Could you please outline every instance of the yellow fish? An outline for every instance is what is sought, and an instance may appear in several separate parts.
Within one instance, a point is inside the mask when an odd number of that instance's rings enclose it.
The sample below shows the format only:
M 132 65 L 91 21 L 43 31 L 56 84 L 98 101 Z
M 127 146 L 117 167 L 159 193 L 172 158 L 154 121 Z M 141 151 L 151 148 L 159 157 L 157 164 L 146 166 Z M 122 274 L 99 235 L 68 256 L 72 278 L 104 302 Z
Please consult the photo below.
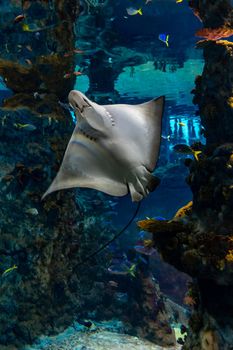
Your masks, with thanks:
M 194 157 L 198 162 L 199 160 L 199 159 L 198 155 L 202 153 L 202 151 L 196 151 L 192 150 L 194 151 L 192 152 Z
M 186 124 L 182 122 L 178 122 L 178 125 L 182 126 L 186 126 Z
M 13 265 L 13 266 L 5 270 L 2 274 L 2 276 L 3 276 L 18 268 L 16 265 Z
M 23 129 L 29 131 L 33 131 L 37 129 L 36 126 L 35 126 L 32 124 L 26 124 L 14 123 L 14 126 L 19 129 Z
M 180 3 L 184 1 L 182 0 L 176 0 L 176 3 Z
M 131 16 L 139 14 L 140 15 L 142 15 L 142 10 L 141 8 L 137 9 L 133 8 L 134 7 L 130 7 L 126 9 L 126 10 L 128 14 L 129 15 Z
M 128 270 L 127 272 L 130 276 L 135 278 L 136 276 L 136 264 L 133 264 Z
M 22 25 L 22 30 L 25 31 L 30 32 L 31 31 L 29 25 L 24 23 Z
M 199 151 L 192 149 L 193 148 L 185 144 L 178 144 L 174 146 L 173 149 L 175 152 L 183 154 L 192 154 L 197 161 L 199 161 L 199 159 L 198 155 L 202 153 L 202 151 Z

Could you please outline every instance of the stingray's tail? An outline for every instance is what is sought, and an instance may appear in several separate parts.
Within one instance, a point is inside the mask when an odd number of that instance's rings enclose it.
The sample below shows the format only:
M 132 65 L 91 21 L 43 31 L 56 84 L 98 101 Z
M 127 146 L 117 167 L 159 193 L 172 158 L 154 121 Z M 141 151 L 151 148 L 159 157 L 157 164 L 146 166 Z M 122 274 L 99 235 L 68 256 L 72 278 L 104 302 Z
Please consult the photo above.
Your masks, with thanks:
M 128 228 L 135 218 L 139 211 L 141 205 L 141 201 L 139 202 L 138 203 L 136 209 L 133 215 L 126 225 L 110 240 L 108 241 L 104 244 L 98 249 L 85 258 L 76 265 L 77 266 L 84 264 L 85 264 L 95 256 L 105 249 L 108 246 L 119 237 L 120 237 L 120 235 L 124 233 L 127 228 Z

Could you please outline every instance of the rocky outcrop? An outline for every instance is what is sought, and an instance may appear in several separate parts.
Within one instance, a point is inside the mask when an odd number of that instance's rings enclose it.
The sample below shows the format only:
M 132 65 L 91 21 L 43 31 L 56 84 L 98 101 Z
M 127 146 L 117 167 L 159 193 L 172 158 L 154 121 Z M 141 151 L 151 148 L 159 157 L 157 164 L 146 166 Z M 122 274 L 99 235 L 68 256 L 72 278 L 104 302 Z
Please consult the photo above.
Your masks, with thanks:
M 202 76 L 197 77 L 194 92 L 194 103 L 198 105 L 207 145 L 203 148 L 199 160 L 186 160 L 185 162 L 190 172 L 187 181 L 193 193 L 193 202 L 186 206 L 170 221 L 147 220 L 139 222 L 139 227 L 153 233 L 154 246 L 156 246 L 166 261 L 195 278 L 195 283 L 191 284 L 185 300 L 193 309 L 188 336 L 183 347 L 184 350 L 221 350 L 232 350 L 233 318 L 232 308 L 233 302 L 232 296 L 233 286 L 232 280 L 233 274 L 233 225 L 232 221 L 233 207 L 233 132 L 233 108 L 232 99 L 233 77 L 232 72 L 233 58 L 232 43 L 224 40 L 214 41 L 216 35 L 229 33 L 232 28 L 233 15 L 232 3 L 226 0 L 206 1 L 189 1 L 195 15 L 201 19 L 206 30 L 198 31 L 209 40 L 198 42 L 198 47 L 204 49 L 205 66 Z

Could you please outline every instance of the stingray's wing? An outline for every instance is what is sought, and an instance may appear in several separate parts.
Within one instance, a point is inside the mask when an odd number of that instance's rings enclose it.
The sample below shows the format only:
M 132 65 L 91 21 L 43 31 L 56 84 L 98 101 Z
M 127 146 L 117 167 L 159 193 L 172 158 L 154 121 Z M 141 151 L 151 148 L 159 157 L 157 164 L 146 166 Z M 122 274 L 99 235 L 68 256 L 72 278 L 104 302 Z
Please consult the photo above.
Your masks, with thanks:
M 143 165 L 151 172 L 154 170 L 159 153 L 161 137 L 161 128 L 164 105 L 164 97 L 160 97 L 145 103 L 137 105 L 106 105 L 105 108 L 111 115 L 115 123 L 114 131 L 112 136 L 115 142 L 114 154 L 120 160 L 124 159 L 125 162 L 131 169 Z
M 66 150 L 61 166 L 57 175 L 51 185 L 42 198 L 55 191 L 76 187 L 83 187 L 95 189 L 114 196 L 122 196 L 128 193 L 127 185 L 123 183 L 121 176 L 120 170 L 118 166 L 110 156 L 98 142 L 94 140 L 91 140 L 81 133 L 79 131 L 78 126 L 76 126 Z
M 142 117 L 145 121 L 145 131 L 144 150 L 142 146 L 142 150 L 146 156 L 144 160 L 144 164 L 148 170 L 153 171 L 155 167 L 159 154 L 160 145 L 161 139 L 162 119 L 164 108 L 165 97 L 163 96 L 145 103 L 136 106 L 142 111 Z

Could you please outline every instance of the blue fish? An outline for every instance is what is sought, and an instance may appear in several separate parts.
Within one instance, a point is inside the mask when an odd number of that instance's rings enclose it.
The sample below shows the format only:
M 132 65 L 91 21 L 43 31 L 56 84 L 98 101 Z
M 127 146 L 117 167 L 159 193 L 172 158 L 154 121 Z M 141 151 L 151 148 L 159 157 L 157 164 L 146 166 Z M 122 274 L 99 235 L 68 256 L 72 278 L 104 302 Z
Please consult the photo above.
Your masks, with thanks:
M 169 44 L 168 42 L 169 40 L 169 35 L 165 34 L 161 33 L 163 34 L 159 34 L 159 37 L 158 37 L 160 41 L 164 42 L 168 48 Z
M 159 216 L 157 216 L 153 218 L 156 220 L 161 221 L 166 221 L 166 218 Z

